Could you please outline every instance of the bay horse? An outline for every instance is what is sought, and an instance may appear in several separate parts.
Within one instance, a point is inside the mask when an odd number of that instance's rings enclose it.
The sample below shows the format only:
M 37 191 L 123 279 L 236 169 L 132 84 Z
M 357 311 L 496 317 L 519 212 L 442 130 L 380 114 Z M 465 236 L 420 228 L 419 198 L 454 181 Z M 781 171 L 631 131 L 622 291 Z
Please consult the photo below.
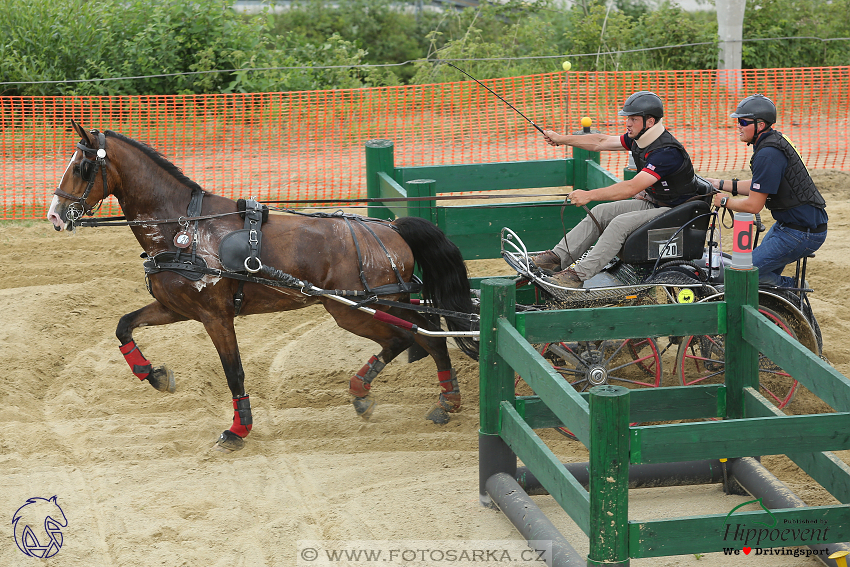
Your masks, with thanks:
M 376 342 L 382 348 L 350 379 L 349 389 L 357 413 L 367 419 L 376 405 L 370 387 L 377 374 L 403 351 L 416 344 L 435 360 L 441 392 L 426 418 L 441 424 L 461 408 L 460 392 L 447 347 L 445 333 L 419 334 L 415 330 L 434 330 L 434 316 L 408 310 L 415 262 L 422 271 L 422 296 L 450 314 L 474 313 L 465 264 L 458 248 L 431 221 L 405 216 L 391 222 L 349 215 L 270 214 L 252 239 L 262 236 L 262 248 L 245 261 L 245 271 L 228 271 L 219 255 L 223 239 L 247 225 L 234 200 L 205 192 L 153 148 L 113 131 L 85 130 L 72 120 L 73 130 L 81 137 L 56 189 L 47 215 L 57 231 L 76 228 L 83 214 L 89 215 L 110 194 L 116 198 L 127 222 L 145 253 L 148 288 L 155 301 L 120 318 L 115 332 L 122 352 L 134 375 L 161 391 L 174 392 L 174 374 L 167 366 L 153 367 L 133 341 L 133 329 L 190 320 L 201 321 L 218 352 L 232 397 L 233 421 L 213 446 L 226 452 L 241 449 L 253 423 L 234 326 L 234 317 L 298 309 L 320 302 L 341 328 Z M 372 301 L 374 317 L 326 295 L 306 294 L 301 287 L 265 285 L 263 278 L 250 277 L 261 265 L 302 284 L 308 282 L 316 289 L 358 292 L 393 284 L 385 303 Z M 206 266 L 201 272 L 169 269 L 148 269 L 148 265 L 175 267 L 174 260 Z M 473 320 L 448 316 L 445 323 L 450 330 L 470 330 Z M 476 357 L 478 344 L 470 339 L 455 339 L 467 355 Z

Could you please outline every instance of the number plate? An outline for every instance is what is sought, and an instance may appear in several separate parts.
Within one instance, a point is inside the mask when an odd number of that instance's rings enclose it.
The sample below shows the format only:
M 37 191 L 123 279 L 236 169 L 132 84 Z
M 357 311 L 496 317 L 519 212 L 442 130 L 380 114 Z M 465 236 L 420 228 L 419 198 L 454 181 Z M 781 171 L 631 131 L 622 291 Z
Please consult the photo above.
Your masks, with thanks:
M 681 258 L 683 255 L 683 234 L 680 232 L 668 245 L 668 241 L 676 232 L 678 228 L 668 228 L 664 229 L 656 229 L 648 231 L 648 241 L 647 258 L 654 261 L 660 257 L 664 259 Z

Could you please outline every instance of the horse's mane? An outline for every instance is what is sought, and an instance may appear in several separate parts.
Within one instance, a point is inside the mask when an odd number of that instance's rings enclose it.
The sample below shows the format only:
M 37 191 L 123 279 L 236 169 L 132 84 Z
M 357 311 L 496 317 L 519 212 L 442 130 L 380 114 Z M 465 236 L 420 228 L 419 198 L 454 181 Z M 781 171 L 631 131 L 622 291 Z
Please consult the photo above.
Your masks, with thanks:
M 143 153 L 169 174 L 182 184 L 192 189 L 203 190 L 200 185 L 186 176 L 181 169 L 172 163 L 156 150 L 145 144 L 114 131 L 108 130 L 103 134 L 108 137 L 113 137 L 134 147 Z

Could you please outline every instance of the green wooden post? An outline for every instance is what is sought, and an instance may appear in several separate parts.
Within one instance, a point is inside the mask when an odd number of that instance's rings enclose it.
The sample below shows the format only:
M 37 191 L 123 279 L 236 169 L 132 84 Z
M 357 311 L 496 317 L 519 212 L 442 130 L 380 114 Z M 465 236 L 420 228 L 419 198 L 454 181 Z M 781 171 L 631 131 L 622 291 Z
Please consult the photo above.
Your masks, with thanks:
M 601 157 L 599 152 L 595 152 L 576 147 L 573 147 L 574 171 L 574 180 L 573 189 L 588 190 L 588 171 L 587 160 L 591 160 L 598 164 L 601 163 Z M 573 133 L 573 135 L 581 135 L 591 133 L 591 126 L 587 126 L 578 131 Z
M 727 332 L 725 344 L 725 373 L 727 412 L 726 418 L 739 419 L 745 417 L 743 388 L 750 387 L 759 390 L 758 352 L 756 348 L 743 340 L 742 305 L 749 305 L 758 309 L 758 269 L 738 269 L 726 268 L 724 277 L 725 287 L 725 298 L 727 305 Z
M 632 155 L 630 152 L 627 165 L 623 170 L 623 180 L 628 180 L 634 178 L 637 174 L 637 169 Z
M 497 353 L 498 334 L 497 323 L 500 318 L 505 318 L 513 325 L 515 321 L 516 299 L 515 282 L 504 278 L 485 279 L 481 283 L 481 305 L 479 363 L 479 491 L 481 504 L 492 507 L 492 502 L 486 491 L 486 482 L 494 473 L 505 472 L 512 476 L 516 475 L 516 457 L 513 452 L 500 436 L 500 405 L 503 400 L 515 400 L 514 380 L 514 371 Z
M 407 191 L 408 197 L 432 197 L 436 195 L 436 180 L 432 179 L 415 179 L 405 183 Z M 415 216 L 429 220 L 437 225 L 437 217 L 436 200 L 424 200 L 422 201 L 411 201 L 409 209 Z
M 588 185 L 587 180 L 588 174 L 586 161 L 589 157 L 590 151 L 581 148 L 575 147 L 573 149 L 574 168 L 573 189 L 578 190 L 587 190 Z
M 368 198 L 381 198 L 380 185 L 377 174 L 382 171 L 395 179 L 394 154 L 394 141 L 383 139 L 367 140 L 365 145 L 366 163 L 366 182 Z M 367 215 L 374 218 L 392 219 L 393 215 L 387 208 L 380 205 L 370 203 L 367 207 Z
M 589 392 L 590 426 L 589 464 L 590 520 L 590 552 L 587 559 L 587 566 L 629 567 L 628 534 L 629 433 L 629 416 L 630 406 L 629 389 L 619 386 L 604 385 L 592 388 Z

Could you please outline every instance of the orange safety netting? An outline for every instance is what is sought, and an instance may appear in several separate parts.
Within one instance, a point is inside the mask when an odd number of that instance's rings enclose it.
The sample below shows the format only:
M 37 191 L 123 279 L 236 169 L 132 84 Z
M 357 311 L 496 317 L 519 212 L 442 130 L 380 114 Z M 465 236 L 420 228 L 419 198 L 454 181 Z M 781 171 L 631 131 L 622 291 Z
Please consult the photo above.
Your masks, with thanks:
M 0 177 L 0 219 L 42 218 L 77 141 L 68 124 L 73 117 L 85 127 L 117 131 L 153 146 L 207 190 L 233 198 L 252 196 L 261 200 L 310 199 L 351 199 L 365 196 L 364 143 L 373 138 L 394 140 L 396 166 L 472 163 L 546 159 L 569 155 L 568 149 L 548 147 L 528 121 L 473 81 L 440 84 L 326 91 L 246 94 L 101 97 L 0 97 L 0 151 L 3 165 Z M 751 150 L 739 140 L 730 114 L 742 97 L 759 91 L 775 101 L 779 110 L 776 127 L 794 141 L 808 167 L 849 170 L 847 129 L 850 110 L 850 67 L 840 67 L 726 71 L 569 72 L 482 81 L 540 126 L 562 132 L 579 130 L 582 115 L 594 119 L 593 128 L 617 136 L 625 130 L 617 112 L 628 95 L 637 90 L 653 90 L 665 101 L 665 124 L 690 152 L 699 173 L 746 168 Z M 620 175 L 628 157 L 625 152 L 604 152 L 601 165 Z M 117 204 L 111 198 L 99 214 L 118 214 Z

